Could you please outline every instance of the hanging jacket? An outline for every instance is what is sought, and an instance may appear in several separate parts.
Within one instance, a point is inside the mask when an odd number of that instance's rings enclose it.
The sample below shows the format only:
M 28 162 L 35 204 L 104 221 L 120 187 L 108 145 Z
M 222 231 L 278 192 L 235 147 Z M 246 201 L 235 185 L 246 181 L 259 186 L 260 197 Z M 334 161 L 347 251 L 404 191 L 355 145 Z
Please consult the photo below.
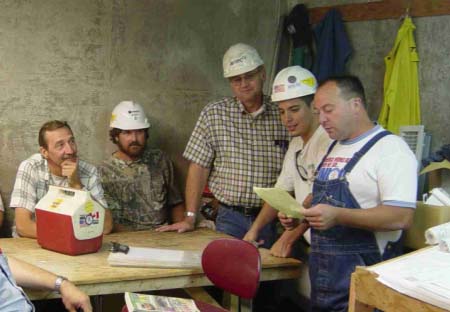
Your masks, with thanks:
M 309 20 L 309 14 L 308 10 L 304 4 L 298 4 L 292 9 L 285 22 L 285 31 L 291 36 L 293 44 L 292 57 L 292 65 L 298 65 L 311 70 L 313 63 L 313 32 Z
M 313 72 L 319 82 L 331 76 L 343 74 L 345 73 L 345 65 L 351 54 L 352 50 L 345 29 L 340 12 L 332 8 L 325 17 L 314 29 L 316 39 L 317 49 L 316 59 L 313 68 Z
M 410 17 L 406 17 L 398 32 L 395 43 L 393 48 L 385 58 L 386 70 L 384 80 L 384 99 L 378 121 L 384 128 L 394 133 L 399 133 L 399 127 L 403 125 L 417 125 L 421 123 L 420 108 L 418 77 L 418 63 L 419 59 L 413 34 L 415 27 Z

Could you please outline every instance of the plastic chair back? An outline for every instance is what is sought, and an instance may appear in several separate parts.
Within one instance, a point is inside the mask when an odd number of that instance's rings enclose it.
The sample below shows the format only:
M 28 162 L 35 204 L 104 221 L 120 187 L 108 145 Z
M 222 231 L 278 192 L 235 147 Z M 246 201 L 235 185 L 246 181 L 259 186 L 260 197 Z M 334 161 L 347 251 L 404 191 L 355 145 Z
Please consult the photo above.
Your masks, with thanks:
M 261 261 L 259 252 L 257 248 L 249 242 L 232 238 L 224 238 L 211 241 L 204 250 L 202 256 L 202 266 L 205 274 L 214 285 L 232 294 L 249 300 L 255 296 L 259 286 L 259 281 L 261 269 Z

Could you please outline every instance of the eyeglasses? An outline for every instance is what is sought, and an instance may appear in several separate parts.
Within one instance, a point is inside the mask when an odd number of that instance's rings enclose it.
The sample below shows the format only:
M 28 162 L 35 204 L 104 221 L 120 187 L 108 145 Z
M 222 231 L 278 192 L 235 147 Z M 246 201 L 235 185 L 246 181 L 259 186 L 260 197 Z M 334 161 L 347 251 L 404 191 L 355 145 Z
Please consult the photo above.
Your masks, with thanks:
M 296 166 L 295 166 L 299 175 L 302 180 L 302 181 L 307 182 L 310 184 L 314 182 L 316 175 L 316 170 L 314 164 L 310 164 L 305 167 L 301 162 L 303 160 L 301 156 L 302 150 L 300 150 L 295 153 L 295 158 Z
M 257 77 L 259 72 L 260 72 L 260 68 L 258 68 L 254 70 L 249 72 L 242 75 L 236 76 L 229 78 L 230 83 L 234 86 L 240 86 L 244 81 L 251 82 L 255 80 L 256 80 Z

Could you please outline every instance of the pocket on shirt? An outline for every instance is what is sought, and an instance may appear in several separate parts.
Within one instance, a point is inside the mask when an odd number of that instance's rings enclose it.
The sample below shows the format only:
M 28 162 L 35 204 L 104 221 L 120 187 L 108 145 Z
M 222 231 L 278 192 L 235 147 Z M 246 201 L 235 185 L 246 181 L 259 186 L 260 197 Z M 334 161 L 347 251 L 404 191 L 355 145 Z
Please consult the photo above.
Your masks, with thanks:
M 162 175 L 163 174 L 159 174 L 152 172 L 150 175 L 150 180 L 151 178 L 150 185 L 150 189 L 151 195 L 153 200 L 157 202 L 164 202 L 166 197 L 166 186 L 165 181 Z

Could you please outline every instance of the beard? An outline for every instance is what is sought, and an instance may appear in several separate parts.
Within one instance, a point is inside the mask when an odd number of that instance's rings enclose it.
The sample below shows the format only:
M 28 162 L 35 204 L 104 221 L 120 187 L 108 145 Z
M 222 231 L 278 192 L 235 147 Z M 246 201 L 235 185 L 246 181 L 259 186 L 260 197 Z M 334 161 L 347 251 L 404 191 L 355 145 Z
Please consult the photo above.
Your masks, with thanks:
M 143 153 L 145 148 L 145 144 L 143 145 L 142 145 L 135 141 L 136 142 L 132 142 L 126 146 L 125 146 L 119 141 L 118 140 L 117 145 L 118 147 L 121 152 L 127 155 L 132 158 L 136 158 L 140 157 Z

